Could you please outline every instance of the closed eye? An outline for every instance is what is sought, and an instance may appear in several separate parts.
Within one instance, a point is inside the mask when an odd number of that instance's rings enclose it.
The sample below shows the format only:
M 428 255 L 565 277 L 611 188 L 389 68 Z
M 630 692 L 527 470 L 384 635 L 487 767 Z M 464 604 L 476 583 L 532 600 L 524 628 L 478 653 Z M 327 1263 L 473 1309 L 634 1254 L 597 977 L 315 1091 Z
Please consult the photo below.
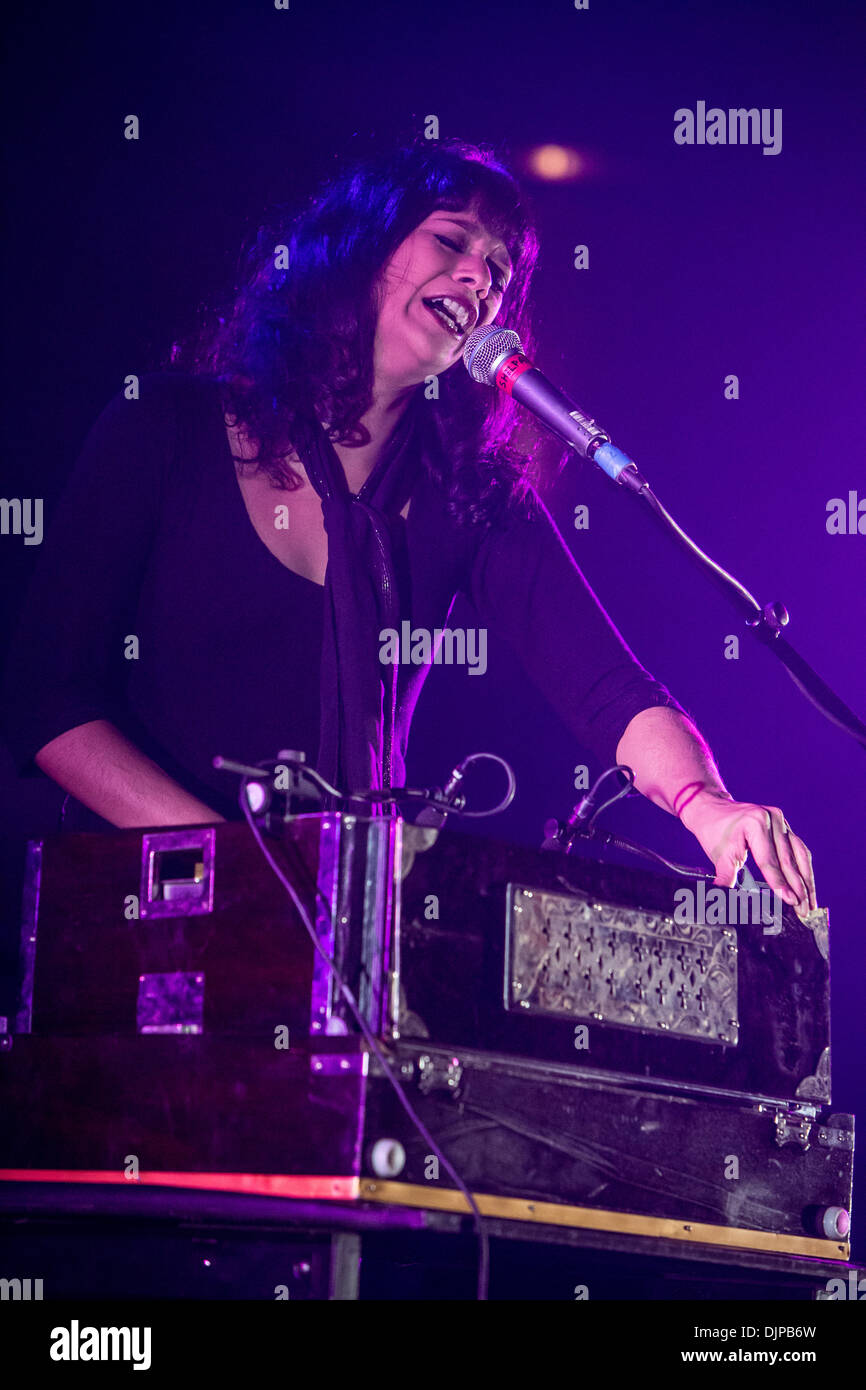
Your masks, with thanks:
M 499 268 L 496 262 L 488 257 L 487 263 L 491 273 L 491 285 L 495 293 L 503 294 L 507 283 L 499 272 Z M 465 249 L 450 239 L 441 234 L 435 233 L 436 239 L 450 249 L 459 253 Z

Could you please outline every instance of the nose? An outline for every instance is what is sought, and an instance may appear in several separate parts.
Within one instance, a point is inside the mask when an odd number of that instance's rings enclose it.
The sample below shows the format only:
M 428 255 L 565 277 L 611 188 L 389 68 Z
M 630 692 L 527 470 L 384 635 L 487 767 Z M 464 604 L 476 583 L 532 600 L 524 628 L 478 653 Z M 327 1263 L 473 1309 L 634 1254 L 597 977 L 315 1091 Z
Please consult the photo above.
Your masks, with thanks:
M 485 259 L 480 253 L 474 255 L 468 254 L 462 258 L 454 278 L 467 285 L 472 285 L 478 297 L 484 299 L 489 292 L 492 282 L 492 275 Z

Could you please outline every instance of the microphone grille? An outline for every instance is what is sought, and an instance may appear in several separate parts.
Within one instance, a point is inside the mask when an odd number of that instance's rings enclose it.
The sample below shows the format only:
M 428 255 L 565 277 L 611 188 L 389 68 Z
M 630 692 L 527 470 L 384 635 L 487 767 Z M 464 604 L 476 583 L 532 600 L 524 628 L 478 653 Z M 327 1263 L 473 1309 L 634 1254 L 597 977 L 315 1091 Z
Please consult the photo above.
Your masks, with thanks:
M 476 329 L 469 335 L 463 351 L 463 360 L 467 370 L 476 382 L 490 385 L 494 384 L 493 364 L 504 355 L 516 352 L 522 352 L 522 345 L 518 334 L 512 330 L 491 325 Z

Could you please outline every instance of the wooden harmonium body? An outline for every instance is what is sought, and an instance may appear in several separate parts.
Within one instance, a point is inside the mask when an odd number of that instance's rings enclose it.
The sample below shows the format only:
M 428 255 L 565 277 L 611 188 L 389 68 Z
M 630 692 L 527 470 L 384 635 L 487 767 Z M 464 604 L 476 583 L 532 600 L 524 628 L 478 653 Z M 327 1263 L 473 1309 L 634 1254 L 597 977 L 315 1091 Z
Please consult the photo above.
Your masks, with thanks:
M 358 1034 L 358 1027 L 324 957 L 334 959 L 376 1037 L 503 1055 L 580 1071 L 675 1085 L 689 1091 L 818 1104 L 830 1101 L 828 924 L 825 908 L 802 920 L 787 905 L 772 919 L 739 900 L 725 922 L 709 925 L 682 907 L 706 898 L 703 883 L 381 818 L 303 814 L 263 837 L 266 848 L 306 909 L 308 927 L 245 823 L 167 831 L 52 836 L 30 845 L 23 930 L 20 1005 L 13 1030 L 51 1036 L 194 1034 L 301 1038 Z
M 0 1180 L 125 1182 L 134 1160 L 137 1180 L 164 1185 L 463 1211 L 465 1198 L 394 1094 L 396 1078 L 441 1154 L 446 1154 L 487 1214 L 515 1221 L 586 1227 L 614 1238 L 642 1236 L 836 1261 L 847 1257 L 854 1118 L 830 1112 L 827 912 L 724 924 L 680 921 L 683 888 L 700 898 L 698 883 L 387 819 L 297 816 L 258 841 L 245 824 L 48 837 L 28 849 L 18 1015 L 0 1043 Z M 327 961 L 334 960 L 377 1044 L 365 1040 Z

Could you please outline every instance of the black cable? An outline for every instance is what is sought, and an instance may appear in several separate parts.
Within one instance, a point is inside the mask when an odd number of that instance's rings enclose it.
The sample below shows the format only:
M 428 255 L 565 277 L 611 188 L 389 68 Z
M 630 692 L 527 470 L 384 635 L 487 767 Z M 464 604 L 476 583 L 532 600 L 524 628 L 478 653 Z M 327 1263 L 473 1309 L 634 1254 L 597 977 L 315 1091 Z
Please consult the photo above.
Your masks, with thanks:
M 603 812 L 619 800 L 632 794 L 634 790 L 634 772 L 627 764 L 615 764 L 603 771 L 575 809 L 565 826 L 561 827 L 555 837 L 567 853 L 578 839 L 593 840 L 604 846 L 613 846 L 660 864 L 677 874 L 689 878 L 710 880 L 715 878 L 715 872 L 682 865 L 668 859 L 659 853 L 624 836 L 598 830 L 595 823 Z M 587 816 L 598 788 L 605 779 L 619 771 L 626 779 L 626 784 Z
M 498 814 L 510 806 L 516 792 L 516 779 L 510 764 L 500 756 L 489 752 L 479 752 L 468 755 L 453 772 L 449 781 L 456 785 L 463 777 L 467 768 L 474 762 L 486 759 L 496 762 L 505 769 L 508 783 L 505 795 L 494 807 L 476 811 L 465 810 L 465 798 L 443 799 L 444 793 L 440 790 L 403 788 L 389 789 L 371 789 L 357 794 L 357 799 L 395 802 L 421 800 L 428 806 L 445 814 L 456 814 L 464 818 L 484 818 Z
M 439 789 L 401 787 L 385 789 L 375 788 L 353 793 L 344 793 L 330 783 L 314 768 L 310 766 L 295 752 L 287 750 L 274 761 L 263 760 L 255 767 L 219 756 L 212 758 L 213 768 L 234 772 L 246 781 L 269 781 L 277 765 L 289 765 L 303 777 L 307 777 L 314 785 L 343 805 L 360 801 L 397 804 L 404 801 L 421 803 L 445 814 L 456 814 L 469 818 L 483 818 L 498 814 L 510 805 L 516 792 L 516 779 L 510 764 L 498 755 L 486 752 L 468 754 L 448 780 L 455 785 L 462 779 L 465 769 L 476 761 L 487 759 L 499 763 L 506 771 L 508 786 L 504 796 L 494 807 L 478 811 L 465 810 L 465 798 L 443 799 L 444 793 Z
M 597 841 L 603 845 L 611 845 L 657 862 L 681 876 L 696 879 L 715 879 L 715 872 L 682 865 L 669 860 L 664 856 L 653 850 L 638 844 L 627 837 L 607 832 L 601 832 L 592 828 L 585 838 Z
M 603 772 L 596 781 L 587 799 L 591 800 L 598 787 L 607 776 L 620 771 L 626 779 L 626 784 L 622 787 L 611 797 L 600 805 L 594 812 L 589 820 L 587 829 L 590 830 L 602 812 L 619 800 L 630 795 L 634 789 L 634 771 L 625 764 L 617 764 Z
M 669 1166 L 662 1167 L 656 1158 L 642 1158 L 638 1155 L 624 1155 L 621 1146 L 604 1145 L 599 1141 L 573 1141 L 544 1133 L 525 1123 L 465 1100 L 462 1106 L 465 1112 L 487 1120 L 500 1129 L 506 1129 L 545 1148 L 552 1153 L 560 1154 L 595 1169 L 601 1178 L 624 1180 L 629 1186 L 657 1195 L 668 1196 L 672 1185 L 680 1192 L 691 1190 L 692 1201 L 712 1213 L 725 1213 L 728 1207 L 718 1198 L 718 1191 L 711 1182 L 695 1173 L 684 1172 Z M 763 1213 L 761 1220 L 767 1223 L 766 1229 L 771 1229 L 770 1222 L 779 1215 L 779 1208 L 763 1202 L 758 1198 L 751 1198 L 751 1206 Z M 662 1183 L 648 1181 L 648 1173 L 643 1179 L 637 1174 L 646 1169 L 652 1169 Z M 702 1189 L 716 1200 L 707 1200 L 700 1194 Z M 540 1200 L 546 1199 L 544 1194 L 537 1194 Z

